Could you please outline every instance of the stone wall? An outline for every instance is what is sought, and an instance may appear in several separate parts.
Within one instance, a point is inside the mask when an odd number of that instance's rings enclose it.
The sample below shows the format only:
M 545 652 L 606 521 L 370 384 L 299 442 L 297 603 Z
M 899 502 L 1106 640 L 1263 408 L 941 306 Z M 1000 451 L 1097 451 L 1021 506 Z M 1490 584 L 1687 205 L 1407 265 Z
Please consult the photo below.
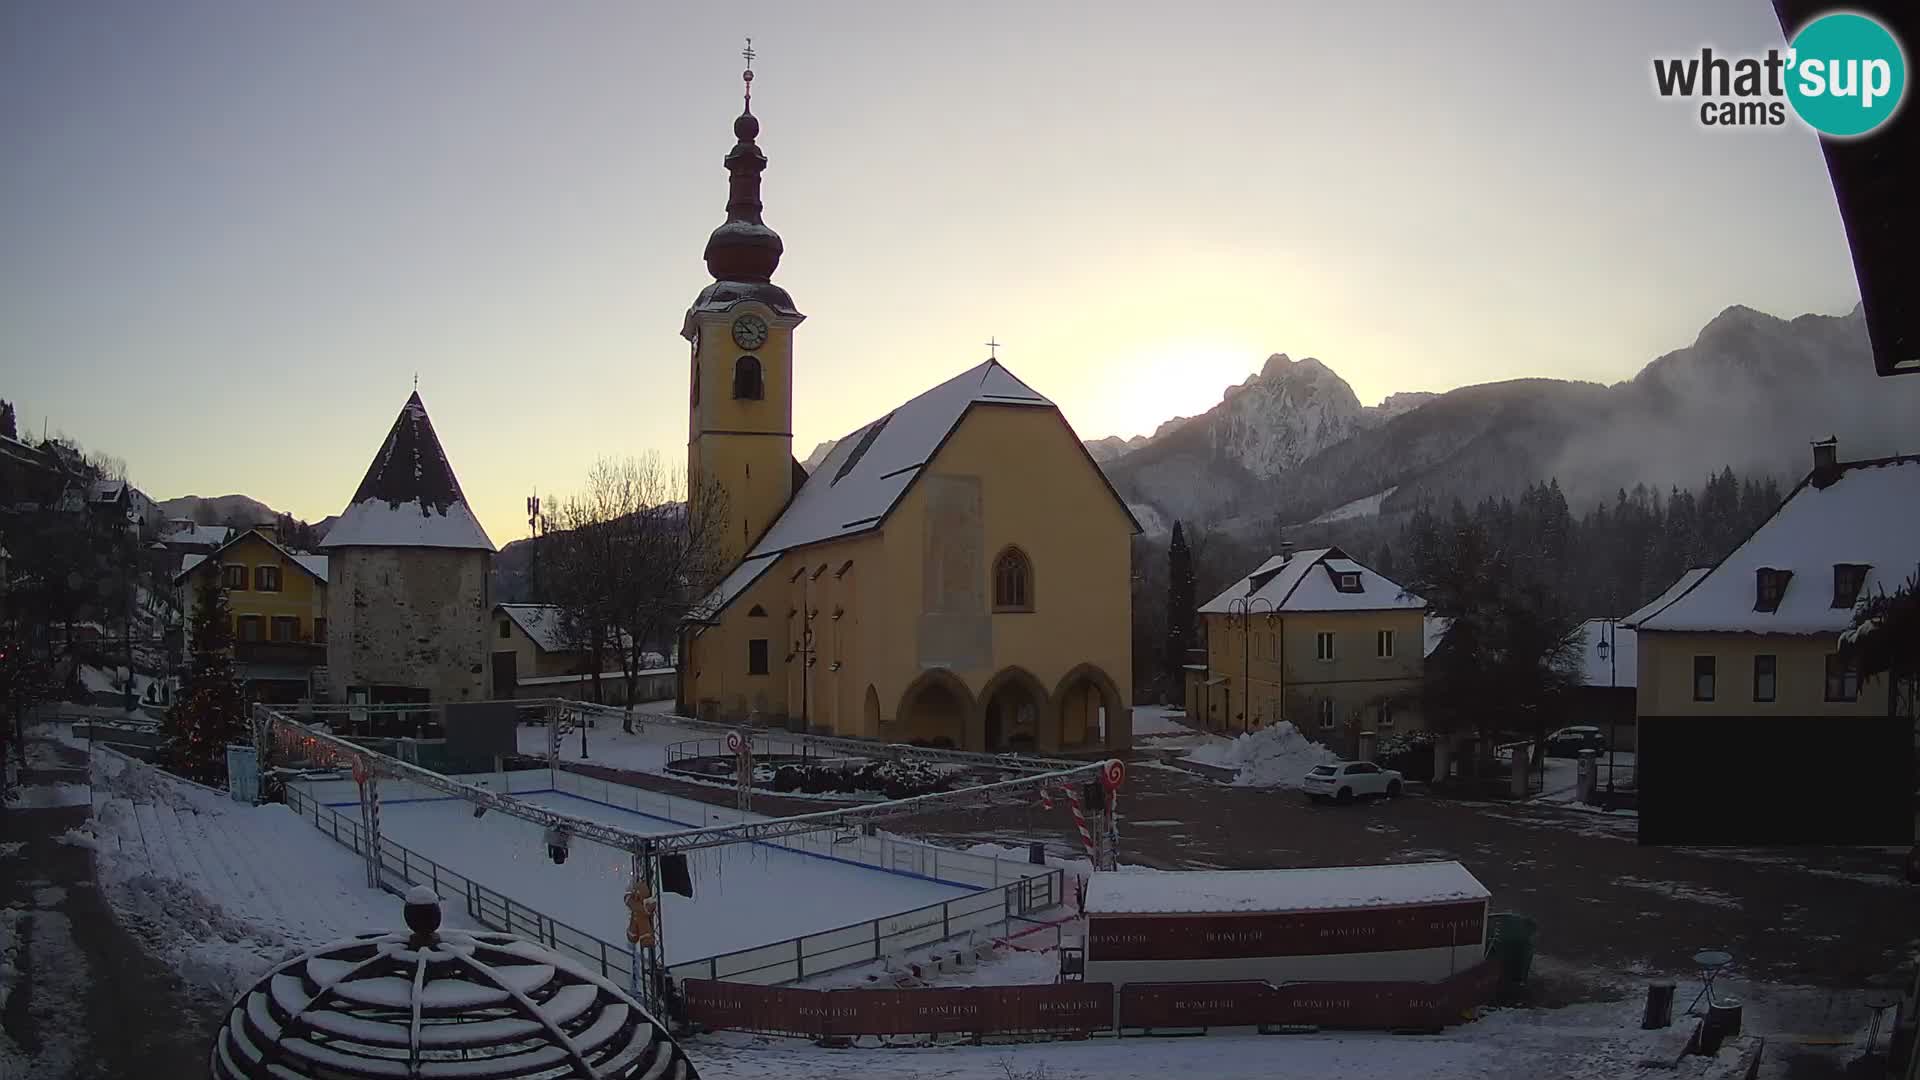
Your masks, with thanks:
M 472 550 L 350 547 L 330 551 L 328 674 L 333 701 L 345 703 L 348 687 L 382 685 L 425 687 L 433 701 L 479 700 L 489 697 L 490 553 Z

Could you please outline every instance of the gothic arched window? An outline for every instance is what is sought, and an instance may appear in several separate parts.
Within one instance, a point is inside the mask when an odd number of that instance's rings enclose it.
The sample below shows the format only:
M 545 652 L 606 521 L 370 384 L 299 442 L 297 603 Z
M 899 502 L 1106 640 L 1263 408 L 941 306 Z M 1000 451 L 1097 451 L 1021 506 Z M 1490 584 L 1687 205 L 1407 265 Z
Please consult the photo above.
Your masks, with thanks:
M 734 372 L 733 397 L 738 399 L 761 400 L 764 395 L 762 371 L 760 362 L 755 356 L 743 355 L 736 360 Z
M 1008 547 L 995 559 L 993 567 L 993 606 L 996 611 L 1032 611 L 1034 607 L 1034 587 L 1032 566 L 1029 557 L 1017 547 Z

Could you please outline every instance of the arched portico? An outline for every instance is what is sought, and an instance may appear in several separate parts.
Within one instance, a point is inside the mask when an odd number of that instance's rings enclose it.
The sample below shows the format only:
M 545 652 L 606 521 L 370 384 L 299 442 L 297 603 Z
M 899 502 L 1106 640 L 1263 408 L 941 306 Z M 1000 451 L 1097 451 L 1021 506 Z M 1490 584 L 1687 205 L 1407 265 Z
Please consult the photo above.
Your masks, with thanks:
M 1124 699 L 1110 676 L 1095 664 L 1083 663 L 1070 670 L 1058 683 L 1052 695 L 1055 749 L 1064 750 L 1123 747 L 1131 742 L 1129 716 Z M 1102 741 L 1102 711 L 1104 711 L 1106 738 Z
M 1052 740 L 1044 720 L 1049 714 L 1049 697 L 1043 684 L 1026 669 L 1013 666 L 1002 669 L 987 682 L 979 696 L 977 741 L 970 738 L 969 748 L 993 752 L 1042 752 Z
M 969 720 L 977 711 L 974 697 L 963 681 L 946 668 L 924 670 L 903 693 L 889 732 L 881 735 L 889 741 L 937 744 L 944 740 L 946 744 L 958 748 L 967 747 Z M 877 694 L 873 700 L 877 712 Z

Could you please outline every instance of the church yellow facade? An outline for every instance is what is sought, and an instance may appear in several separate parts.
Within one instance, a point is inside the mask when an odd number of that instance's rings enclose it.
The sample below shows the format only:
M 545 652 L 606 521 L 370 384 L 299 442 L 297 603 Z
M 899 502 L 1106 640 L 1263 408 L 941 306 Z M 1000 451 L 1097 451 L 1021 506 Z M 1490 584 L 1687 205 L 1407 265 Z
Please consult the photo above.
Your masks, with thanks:
M 713 232 L 704 255 L 713 280 L 688 310 L 682 331 L 691 346 L 688 474 L 692 514 L 723 514 L 727 574 L 681 631 L 679 706 L 691 715 L 898 742 L 987 751 L 1069 752 L 1119 749 L 1131 744 L 1130 546 L 1139 527 L 1056 406 L 993 359 L 968 369 L 842 439 L 810 475 L 792 456 L 795 335 L 805 317 L 772 278 L 782 252 L 780 237 L 761 220 L 759 126 L 748 103 L 725 163 L 731 176 L 727 221 Z

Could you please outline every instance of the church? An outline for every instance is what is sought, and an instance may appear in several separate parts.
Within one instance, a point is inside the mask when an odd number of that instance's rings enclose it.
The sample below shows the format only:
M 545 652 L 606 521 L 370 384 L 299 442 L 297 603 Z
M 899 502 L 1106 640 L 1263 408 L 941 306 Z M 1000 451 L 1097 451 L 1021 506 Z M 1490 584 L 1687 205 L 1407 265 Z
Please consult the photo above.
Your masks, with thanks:
M 732 568 L 681 629 L 678 704 L 683 714 L 897 742 L 995 752 L 1092 752 L 1131 744 L 1130 546 L 1139 526 L 1056 405 L 993 358 L 968 368 L 841 439 L 811 474 L 793 456 L 793 390 L 805 367 L 795 363 L 795 336 L 805 317 L 773 279 L 783 251 L 782 239 L 762 221 L 761 179 L 768 160 L 758 147 L 749 71 L 746 107 L 733 125 L 737 141 L 723 162 L 731 177 L 726 221 L 712 232 L 703 255 L 712 279 L 687 311 L 681 333 L 692 345 L 688 477 L 691 513 L 725 515 L 723 564 Z

